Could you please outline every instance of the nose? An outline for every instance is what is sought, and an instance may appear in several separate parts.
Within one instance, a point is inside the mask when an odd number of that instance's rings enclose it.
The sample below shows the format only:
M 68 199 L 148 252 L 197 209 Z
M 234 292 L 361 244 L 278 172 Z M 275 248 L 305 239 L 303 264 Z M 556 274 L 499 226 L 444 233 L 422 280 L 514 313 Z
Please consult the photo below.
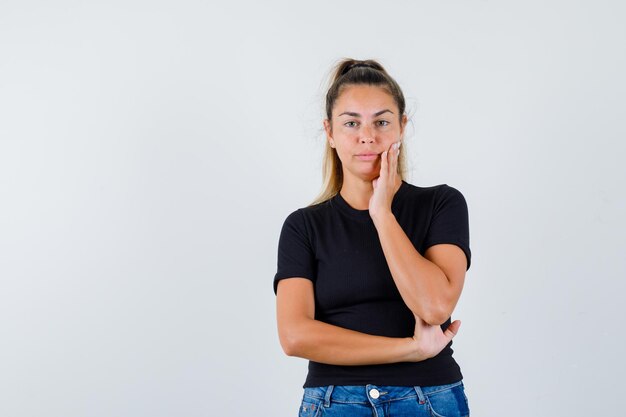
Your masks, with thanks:
M 373 143 L 374 141 L 374 134 L 371 128 L 369 127 L 363 127 L 360 137 L 360 143 Z

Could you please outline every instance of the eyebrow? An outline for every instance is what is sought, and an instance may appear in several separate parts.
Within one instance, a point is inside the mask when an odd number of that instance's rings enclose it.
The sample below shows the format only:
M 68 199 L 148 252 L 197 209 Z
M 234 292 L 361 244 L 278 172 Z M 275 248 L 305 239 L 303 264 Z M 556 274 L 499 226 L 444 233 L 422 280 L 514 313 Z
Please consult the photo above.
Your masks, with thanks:
M 362 116 L 358 113 L 346 111 L 338 115 L 338 117 L 345 115 L 351 116 L 354 117 L 360 117 Z M 384 109 L 375 113 L 374 116 L 375 117 L 379 116 L 387 112 L 388 112 L 392 114 L 394 113 L 392 111 L 388 109 Z

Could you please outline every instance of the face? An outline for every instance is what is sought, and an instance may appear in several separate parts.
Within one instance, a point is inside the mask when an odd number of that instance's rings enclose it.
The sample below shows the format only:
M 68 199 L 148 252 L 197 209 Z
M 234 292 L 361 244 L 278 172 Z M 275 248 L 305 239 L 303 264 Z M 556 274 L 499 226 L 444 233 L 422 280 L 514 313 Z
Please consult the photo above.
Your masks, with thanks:
M 357 178 L 368 182 L 379 176 L 382 152 L 389 149 L 392 144 L 401 140 L 406 122 L 406 116 L 402 114 L 402 123 L 400 120 L 399 111 L 392 95 L 382 88 L 377 86 L 363 85 L 352 85 L 344 88 L 335 103 L 332 113 L 332 121 L 325 120 L 324 125 L 329 145 L 335 149 L 342 163 L 344 181 Z

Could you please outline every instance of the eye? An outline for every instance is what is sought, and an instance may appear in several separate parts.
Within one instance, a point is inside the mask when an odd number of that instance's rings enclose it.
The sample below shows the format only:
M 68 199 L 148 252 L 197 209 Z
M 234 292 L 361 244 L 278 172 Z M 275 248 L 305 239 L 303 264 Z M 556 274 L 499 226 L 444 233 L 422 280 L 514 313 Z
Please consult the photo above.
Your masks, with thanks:
M 349 121 L 343 124 L 347 127 L 356 127 L 356 124 L 358 124 L 354 121 Z
M 381 120 L 377 121 L 378 125 L 381 126 L 388 126 L 389 124 L 389 122 L 385 120 Z

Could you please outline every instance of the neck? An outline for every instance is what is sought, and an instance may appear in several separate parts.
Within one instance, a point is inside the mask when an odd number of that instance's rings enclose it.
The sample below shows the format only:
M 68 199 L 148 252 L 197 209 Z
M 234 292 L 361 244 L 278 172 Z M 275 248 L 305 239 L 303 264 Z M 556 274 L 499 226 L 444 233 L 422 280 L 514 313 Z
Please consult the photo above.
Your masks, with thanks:
M 353 208 L 359 210 L 365 210 L 369 209 L 369 202 L 373 193 L 373 186 L 371 180 L 364 180 L 356 178 L 344 178 L 344 182 L 340 191 L 341 197 Z M 396 193 L 401 185 L 402 181 L 398 175 L 396 178 L 395 191 Z

